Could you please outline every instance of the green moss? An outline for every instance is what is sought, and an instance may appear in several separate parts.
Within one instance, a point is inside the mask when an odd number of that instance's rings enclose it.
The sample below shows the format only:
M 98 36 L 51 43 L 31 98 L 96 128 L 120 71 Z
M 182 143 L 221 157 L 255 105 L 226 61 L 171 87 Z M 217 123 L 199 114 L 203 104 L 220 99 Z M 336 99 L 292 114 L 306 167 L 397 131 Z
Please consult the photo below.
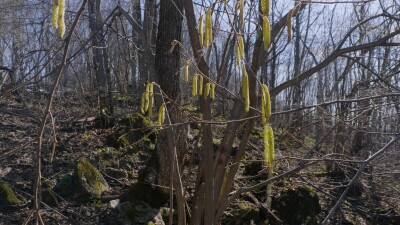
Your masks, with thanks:
M 109 140 L 110 144 L 117 148 L 128 148 L 135 152 L 142 150 L 151 150 L 155 148 L 156 138 L 157 140 L 157 134 L 156 130 L 152 128 L 153 124 L 150 120 L 146 118 L 142 115 L 138 113 L 136 113 L 120 121 L 114 133 L 110 136 Z
M 88 201 L 94 199 L 100 199 L 101 193 L 109 188 L 109 187 L 103 176 L 101 174 L 96 168 L 85 159 L 80 159 L 77 163 L 74 170 L 74 187 L 79 198 L 83 201 Z
M 17 198 L 17 197 L 13 191 L 6 182 L 0 182 L 0 206 L 4 206 L 19 205 L 23 204 L 23 201 Z

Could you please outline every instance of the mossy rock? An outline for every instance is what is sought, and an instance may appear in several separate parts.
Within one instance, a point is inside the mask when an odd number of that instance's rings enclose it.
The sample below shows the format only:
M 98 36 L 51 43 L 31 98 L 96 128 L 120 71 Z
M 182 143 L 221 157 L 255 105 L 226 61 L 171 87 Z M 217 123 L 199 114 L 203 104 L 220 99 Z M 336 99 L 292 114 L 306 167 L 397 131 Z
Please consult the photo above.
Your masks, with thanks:
M 148 204 L 152 207 L 155 208 L 159 208 L 163 206 L 167 203 L 169 197 L 168 194 L 159 187 L 155 186 L 150 185 L 152 184 L 142 182 L 138 182 L 134 184 L 122 195 L 121 200 L 121 202 L 129 201 L 132 202 L 136 200 L 140 200 L 147 203 Z
M 0 206 L 15 206 L 20 205 L 24 203 L 24 201 L 20 199 L 16 196 L 14 192 L 10 187 L 8 183 L 4 182 L 0 182 Z
M 300 224 L 311 225 L 318 224 L 317 216 L 321 211 L 321 207 L 319 202 L 319 198 L 315 191 L 311 188 L 306 186 L 302 186 L 295 189 L 290 189 L 282 191 L 278 198 L 274 198 L 271 205 L 272 209 L 276 210 L 278 217 L 282 219 L 285 224 L 292 225 L 296 225 Z
M 80 159 L 76 164 L 74 170 L 73 182 L 77 197 L 82 201 L 88 201 L 102 198 L 101 197 L 101 193 L 105 191 L 109 188 L 108 184 L 100 172 L 91 164 L 85 159 Z
M 231 209 L 226 212 L 225 213 L 224 217 L 222 220 L 222 224 L 243 225 L 248 225 L 257 223 L 260 219 L 260 215 L 258 207 L 250 202 L 243 200 L 239 200 L 232 205 Z
M 161 215 L 160 210 L 153 208 L 145 202 L 138 200 L 132 200 L 132 201 L 120 203 L 118 209 L 119 209 L 120 217 L 122 224 L 131 225 L 165 225 Z
M 64 198 L 68 198 L 72 197 L 74 193 L 73 176 L 70 174 L 66 174 L 59 180 L 57 182 L 53 189 L 53 191 L 59 195 Z
M 48 188 L 43 190 L 42 191 L 42 201 L 46 204 L 51 207 L 56 207 L 58 205 L 58 201 L 52 189 Z
M 157 135 L 156 130 L 152 128 L 153 124 L 151 120 L 138 113 L 132 115 L 119 121 L 117 128 L 114 133 L 110 136 L 109 140 L 110 144 L 117 148 L 128 148 L 135 151 L 142 150 L 151 150 L 155 148 L 155 144 L 157 139 Z

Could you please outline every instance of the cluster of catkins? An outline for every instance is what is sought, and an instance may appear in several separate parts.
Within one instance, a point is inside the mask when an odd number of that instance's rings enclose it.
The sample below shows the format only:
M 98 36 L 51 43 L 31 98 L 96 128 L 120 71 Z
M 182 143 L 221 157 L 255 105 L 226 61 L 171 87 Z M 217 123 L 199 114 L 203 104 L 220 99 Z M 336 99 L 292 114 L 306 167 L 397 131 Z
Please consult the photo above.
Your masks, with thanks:
M 52 27 L 53 25 L 54 29 L 58 29 L 58 34 L 61 39 L 64 36 L 66 27 L 65 26 L 65 18 L 64 20 L 65 14 L 65 0 L 54 0 L 53 4 L 52 17 Z

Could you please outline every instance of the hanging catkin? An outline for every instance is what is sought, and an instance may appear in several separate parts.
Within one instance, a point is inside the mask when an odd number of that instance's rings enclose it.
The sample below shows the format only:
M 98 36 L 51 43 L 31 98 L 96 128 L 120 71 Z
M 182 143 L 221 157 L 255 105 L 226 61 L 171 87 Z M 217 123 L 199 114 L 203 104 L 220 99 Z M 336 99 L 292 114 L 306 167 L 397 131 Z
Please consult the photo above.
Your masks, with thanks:
M 240 15 L 240 22 L 239 20 L 240 24 L 241 29 L 244 25 L 244 0 L 239 0 L 239 4 L 240 12 L 239 11 Z
M 266 125 L 268 121 L 271 114 L 271 109 L 270 96 L 268 88 L 265 84 L 263 84 L 261 85 L 262 97 L 262 119 L 263 125 Z
M 240 67 L 240 60 L 241 62 L 240 52 L 239 47 L 240 49 L 239 44 L 237 40 L 235 47 L 236 61 L 237 66 Z
M 249 110 L 250 103 L 249 92 L 248 81 L 248 77 L 247 73 L 246 68 L 244 65 L 242 68 L 242 94 L 245 101 L 245 111 L 248 112 Z
M 158 114 L 158 125 L 161 125 L 159 126 L 163 125 L 163 124 L 165 120 L 165 103 L 164 103 L 159 107 Z
M 267 144 L 268 142 L 267 151 L 268 158 L 269 172 L 271 174 L 273 174 L 274 166 L 274 136 L 273 131 L 271 127 L 267 125 Z
M 215 85 L 213 82 L 211 85 L 211 97 L 210 95 L 211 100 L 214 100 L 215 98 Z
M 213 9 L 209 8 L 206 13 L 206 22 L 205 37 L 204 46 L 207 47 L 211 44 L 213 40 L 212 39 L 212 10 Z
M 61 39 L 64 36 L 66 28 L 65 25 L 65 19 L 64 21 L 65 13 L 65 0 L 59 0 L 58 15 L 58 34 Z
M 210 87 L 211 89 L 210 85 L 212 84 L 208 83 L 207 83 L 205 87 L 204 99 L 205 99 L 209 96 L 210 92 Z
M 189 67 L 190 61 L 191 60 L 187 59 L 185 64 L 184 71 L 184 80 L 187 82 L 189 79 Z
M 268 50 L 268 49 L 270 45 L 271 40 L 270 33 L 270 22 L 267 16 L 263 16 L 263 36 L 264 46 L 264 50 Z
M 238 37 L 239 45 L 239 49 L 240 57 L 242 60 L 245 59 L 244 43 L 243 37 L 241 36 Z
M 203 47 L 204 41 L 204 30 L 203 25 L 204 27 L 203 22 L 203 15 L 200 15 L 199 22 L 199 36 L 200 46 Z
M 54 29 L 58 29 L 58 18 L 59 4 L 58 0 L 54 0 L 53 2 L 52 15 L 52 25 Z
M 199 90 L 198 93 L 199 91 L 199 96 L 202 96 L 203 92 L 203 77 L 200 73 L 199 78 Z
M 270 10 L 270 1 L 268 0 L 261 0 L 261 2 L 262 14 L 266 16 L 269 16 Z
M 198 92 L 197 89 L 197 76 L 196 72 L 193 76 L 192 85 L 192 94 L 193 98 L 195 95 L 196 97 Z

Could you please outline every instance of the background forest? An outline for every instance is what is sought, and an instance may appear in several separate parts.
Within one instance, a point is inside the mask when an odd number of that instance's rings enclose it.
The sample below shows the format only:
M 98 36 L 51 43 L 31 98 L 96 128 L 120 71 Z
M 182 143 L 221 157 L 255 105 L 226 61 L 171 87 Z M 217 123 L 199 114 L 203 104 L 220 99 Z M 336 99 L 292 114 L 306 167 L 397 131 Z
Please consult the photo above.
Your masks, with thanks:
M 179 225 L 248 224 L 400 224 L 400 47 L 400 0 L 257 0 L 0 0 L 0 224 L 175 224 Z

